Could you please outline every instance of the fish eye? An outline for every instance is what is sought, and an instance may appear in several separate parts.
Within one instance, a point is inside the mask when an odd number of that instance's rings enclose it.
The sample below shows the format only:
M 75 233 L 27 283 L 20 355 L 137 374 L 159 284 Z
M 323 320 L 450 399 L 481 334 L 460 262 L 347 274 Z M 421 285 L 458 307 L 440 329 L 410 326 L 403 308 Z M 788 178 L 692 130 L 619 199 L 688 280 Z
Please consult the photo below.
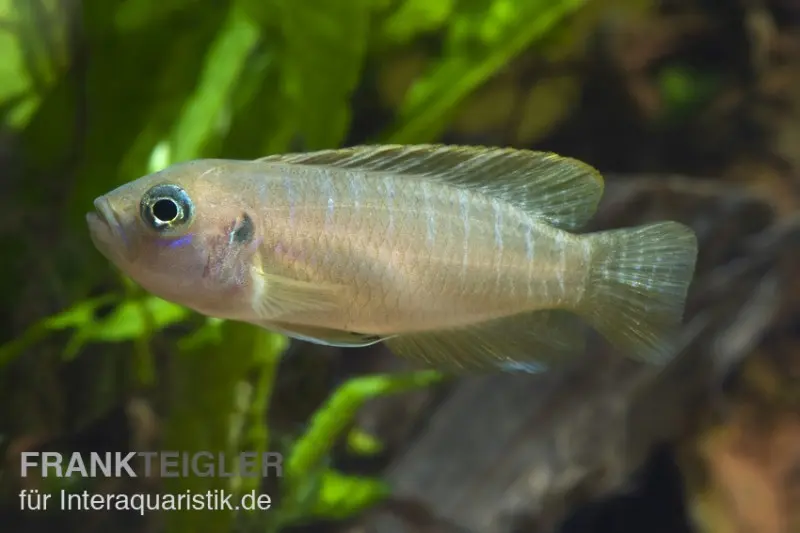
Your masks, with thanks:
M 151 188 L 143 195 L 140 206 L 141 216 L 145 223 L 158 232 L 162 232 L 180 227 L 190 222 L 193 218 L 194 206 L 192 201 L 184 189 L 174 184 L 160 184 Z

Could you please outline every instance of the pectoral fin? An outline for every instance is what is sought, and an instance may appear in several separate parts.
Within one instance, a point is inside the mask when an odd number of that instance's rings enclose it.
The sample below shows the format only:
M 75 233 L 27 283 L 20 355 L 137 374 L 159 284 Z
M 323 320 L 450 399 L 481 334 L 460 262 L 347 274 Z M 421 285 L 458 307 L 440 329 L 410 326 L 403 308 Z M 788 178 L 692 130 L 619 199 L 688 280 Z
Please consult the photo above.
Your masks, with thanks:
M 314 283 L 296 280 L 277 275 L 266 273 L 255 267 L 252 276 L 254 287 L 252 305 L 253 310 L 260 320 L 272 322 L 278 321 L 283 317 L 294 314 L 323 311 L 334 312 L 341 308 L 341 304 L 346 298 L 346 287 L 341 285 Z

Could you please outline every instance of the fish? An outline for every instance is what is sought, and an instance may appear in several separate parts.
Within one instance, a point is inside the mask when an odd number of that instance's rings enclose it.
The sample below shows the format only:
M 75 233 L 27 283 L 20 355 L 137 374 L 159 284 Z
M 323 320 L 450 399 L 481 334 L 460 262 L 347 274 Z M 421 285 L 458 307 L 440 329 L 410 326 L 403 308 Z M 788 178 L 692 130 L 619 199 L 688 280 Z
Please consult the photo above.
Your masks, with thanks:
M 357 348 L 382 343 L 397 356 L 446 372 L 543 372 L 581 357 L 587 350 L 587 326 L 596 330 L 618 351 L 645 364 L 666 364 L 674 354 L 699 249 L 693 229 L 676 221 L 652 222 L 635 227 L 582 232 L 595 213 L 604 191 L 604 178 L 594 167 L 579 160 L 549 152 L 499 147 L 426 144 L 418 145 L 364 145 L 345 148 L 271 155 L 254 160 L 200 159 L 178 163 L 125 184 L 97 198 L 86 220 L 93 245 L 115 266 L 150 293 L 210 317 L 249 323 L 295 339 L 331 346 Z

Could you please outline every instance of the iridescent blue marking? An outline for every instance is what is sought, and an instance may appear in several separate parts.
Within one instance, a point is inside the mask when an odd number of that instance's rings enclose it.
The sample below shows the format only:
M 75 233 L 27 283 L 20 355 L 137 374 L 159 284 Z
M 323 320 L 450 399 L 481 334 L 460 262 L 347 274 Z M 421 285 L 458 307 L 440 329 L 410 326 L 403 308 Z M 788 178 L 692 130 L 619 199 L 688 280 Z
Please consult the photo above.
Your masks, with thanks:
M 191 243 L 193 236 L 189 234 L 174 240 L 166 241 L 163 242 L 170 248 L 175 248 L 179 247 L 184 246 Z
M 499 366 L 503 371 L 512 372 L 520 372 L 534 374 L 545 372 L 548 368 L 544 365 L 532 362 L 515 362 L 506 362 L 499 365 Z

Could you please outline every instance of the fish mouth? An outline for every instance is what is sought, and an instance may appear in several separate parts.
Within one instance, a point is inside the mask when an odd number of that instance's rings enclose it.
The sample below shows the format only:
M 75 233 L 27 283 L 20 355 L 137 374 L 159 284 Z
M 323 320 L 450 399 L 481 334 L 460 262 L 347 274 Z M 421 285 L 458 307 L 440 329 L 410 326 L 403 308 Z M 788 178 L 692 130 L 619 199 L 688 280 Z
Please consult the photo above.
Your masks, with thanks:
M 124 249 L 127 249 L 127 242 L 121 224 L 117 215 L 110 203 L 105 197 L 99 197 L 93 203 L 96 211 L 87 213 L 86 219 L 90 229 L 90 234 L 95 243 L 101 251 L 106 252 L 115 245 L 122 245 Z

